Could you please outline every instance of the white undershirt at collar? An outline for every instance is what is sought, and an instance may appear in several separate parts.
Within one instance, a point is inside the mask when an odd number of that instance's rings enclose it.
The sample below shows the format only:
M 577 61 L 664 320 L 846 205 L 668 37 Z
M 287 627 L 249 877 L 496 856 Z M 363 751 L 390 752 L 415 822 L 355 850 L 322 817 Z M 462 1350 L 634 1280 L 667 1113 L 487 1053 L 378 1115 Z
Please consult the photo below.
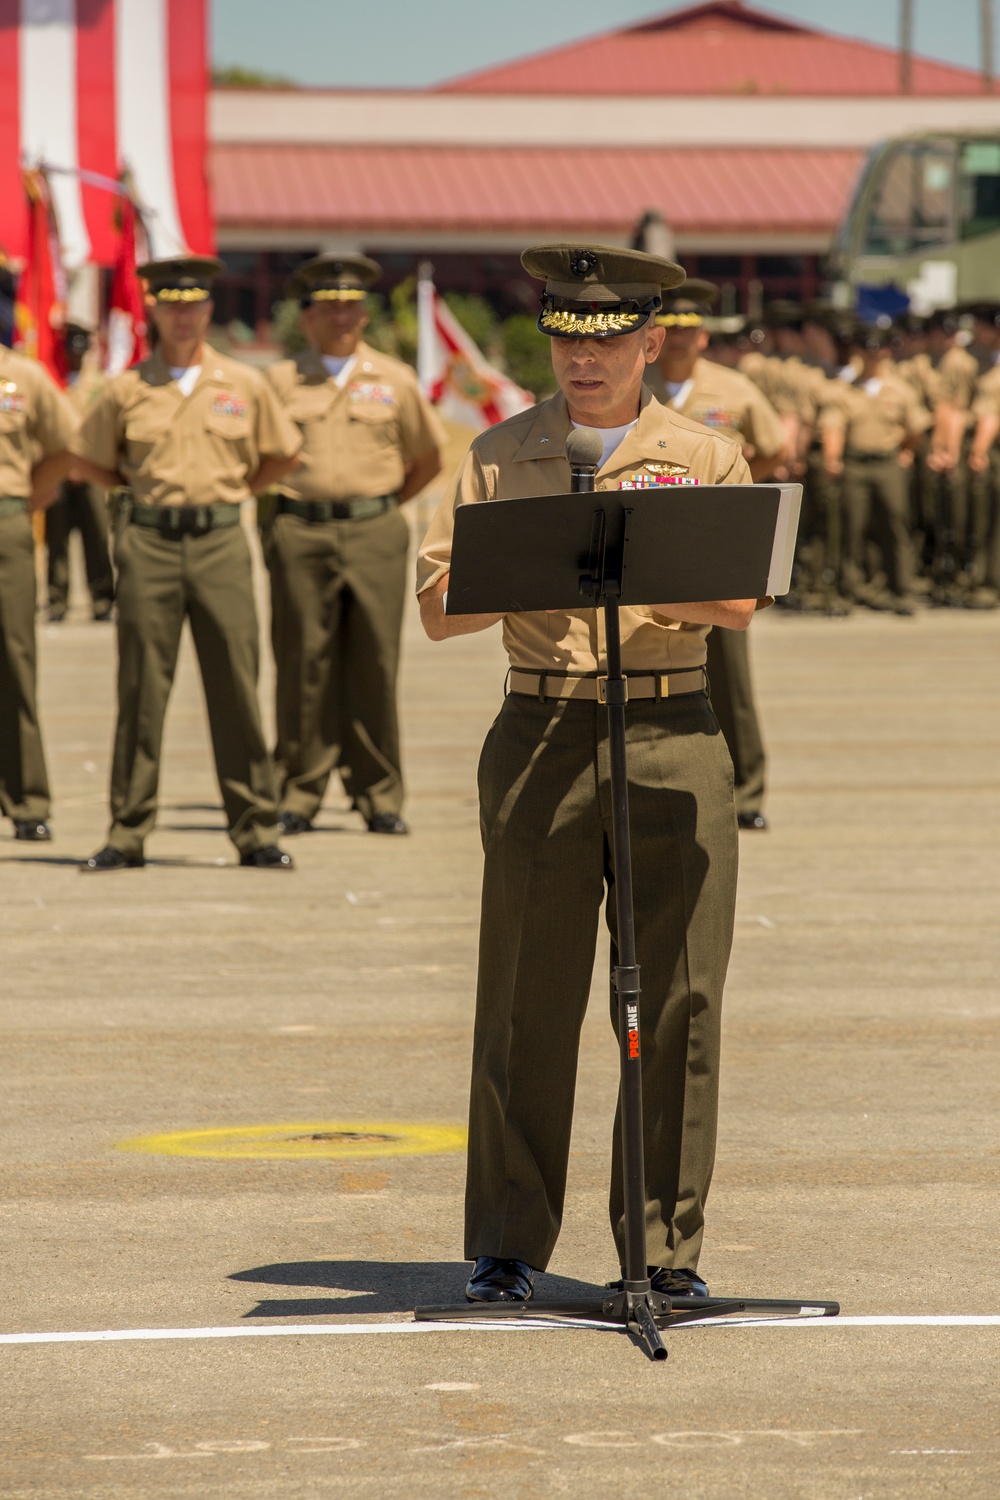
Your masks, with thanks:
M 192 392 L 200 375 L 202 367 L 200 364 L 186 367 L 170 367 L 170 374 L 180 389 L 184 397 L 188 397 Z
M 694 379 L 693 377 L 682 383 L 664 381 L 669 398 L 668 403 L 673 409 L 682 410 L 694 387 Z
M 343 357 L 321 355 L 322 361 L 328 373 L 333 379 L 338 388 L 343 388 L 347 381 L 356 363 L 356 354 Z
M 614 428 L 598 428 L 593 430 L 598 432 L 602 438 L 603 448 L 600 468 L 604 465 L 619 446 L 627 433 L 637 426 L 638 417 L 631 422 Z M 585 425 L 573 422 L 571 426 L 575 429 Z

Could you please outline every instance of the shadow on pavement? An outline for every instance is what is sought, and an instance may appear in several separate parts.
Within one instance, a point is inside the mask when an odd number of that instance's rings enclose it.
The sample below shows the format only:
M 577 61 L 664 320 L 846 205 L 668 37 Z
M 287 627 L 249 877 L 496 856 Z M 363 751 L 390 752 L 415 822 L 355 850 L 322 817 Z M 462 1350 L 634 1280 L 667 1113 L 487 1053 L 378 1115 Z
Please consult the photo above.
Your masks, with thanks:
M 229 1280 L 288 1287 L 336 1288 L 338 1296 L 264 1300 L 243 1316 L 248 1317 L 299 1317 L 410 1312 L 415 1305 L 461 1302 L 472 1264 L 465 1262 L 306 1261 L 270 1265 L 233 1273 Z M 556 1275 L 543 1274 L 536 1277 L 536 1296 L 552 1298 L 593 1297 L 598 1288 L 591 1284 Z

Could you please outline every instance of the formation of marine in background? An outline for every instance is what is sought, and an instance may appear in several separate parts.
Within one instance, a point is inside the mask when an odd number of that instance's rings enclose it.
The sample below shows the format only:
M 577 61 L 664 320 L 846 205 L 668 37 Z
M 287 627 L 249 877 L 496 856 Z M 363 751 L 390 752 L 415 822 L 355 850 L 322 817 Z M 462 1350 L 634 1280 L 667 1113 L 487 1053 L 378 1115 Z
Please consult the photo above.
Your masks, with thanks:
M 821 304 L 772 303 L 759 323 L 713 333 L 707 357 L 747 375 L 780 415 L 787 442 L 775 475 L 802 481 L 804 497 L 792 594 L 780 602 L 787 608 L 841 616 L 857 605 L 909 616 L 921 605 L 993 609 L 1000 601 L 1000 449 L 1000 303 L 982 303 L 877 326 L 861 324 L 852 314 Z
M 334 768 L 371 832 L 406 833 L 395 689 L 409 530 L 399 511 L 439 470 L 446 436 L 409 367 L 365 344 L 366 295 L 380 268 L 366 257 L 323 255 L 301 265 L 291 286 L 310 348 L 261 375 L 203 344 L 219 262 L 189 257 L 145 269 L 167 277 L 148 299 L 161 318 L 202 298 L 205 310 L 190 369 L 167 370 L 162 351 L 116 382 L 106 382 L 87 360 L 90 331 L 74 324 L 66 331 L 70 386 L 64 398 L 39 368 L 0 348 L 0 721 L 0 808 L 24 840 L 48 839 L 49 796 L 35 698 L 35 584 L 29 508 L 54 475 L 66 476 L 47 517 L 49 620 L 57 624 L 67 613 L 69 532 L 81 530 L 94 619 L 108 620 L 116 601 L 119 637 L 127 643 L 148 633 L 162 656 L 155 691 L 142 692 L 137 668 L 153 651 L 123 656 L 110 841 L 85 867 L 105 869 L 143 863 L 142 842 L 154 823 L 160 735 L 183 616 L 190 614 L 212 704 L 232 689 L 246 709 L 213 725 L 213 738 L 232 836 L 243 862 L 292 868 L 273 838 L 309 831 Z M 805 489 L 793 585 L 782 607 L 839 617 L 859 606 L 909 616 L 922 606 L 994 609 L 1000 598 L 1000 303 L 978 304 L 876 327 L 825 304 L 772 303 L 758 323 L 713 317 L 719 289 L 692 278 L 664 290 L 657 321 L 667 337 L 645 381 L 659 402 L 740 443 L 754 480 L 800 479 Z M 711 698 L 734 764 L 736 815 L 743 829 L 763 829 L 766 764 L 745 634 L 715 628 L 707 641 Z M 252 492 L 261 496 L 260 519 L 270 579 L 279 736 L 273 758 L 263 746 L 256 708 L 256 622 L 242 530 L 228 527 Z M 244 617 L 241 652 L 220 651 L 185 578 L 185 538 L 209 534 L 234 553 L 212 576 L 212 589 L 238 589 Z M 174 605 L 143 585 L 129 593 L 126 562 L 150 540 L 178 566 Z M 111 566 L 103 486 L 122 485 L 115 509 L 117 588 Z M 235 630 L 232 600 L 211 614 L 220 639 Z

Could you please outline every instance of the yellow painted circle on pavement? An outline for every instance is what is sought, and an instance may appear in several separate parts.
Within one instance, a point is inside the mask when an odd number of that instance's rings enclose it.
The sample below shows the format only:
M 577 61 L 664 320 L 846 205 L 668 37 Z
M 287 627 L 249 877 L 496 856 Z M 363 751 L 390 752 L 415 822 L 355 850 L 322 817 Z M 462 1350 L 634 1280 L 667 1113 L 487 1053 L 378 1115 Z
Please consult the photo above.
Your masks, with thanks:
M 217 1159 L 296 1160 L 355 1160 L 462 1152 L 466 1146 L 466 1130 L 455 1126 L 390 1122 L 336 1122 L 322 1121 L 194 1130 L 136 1137 L 117 1143 L 117 1149 L 130 1152 Z

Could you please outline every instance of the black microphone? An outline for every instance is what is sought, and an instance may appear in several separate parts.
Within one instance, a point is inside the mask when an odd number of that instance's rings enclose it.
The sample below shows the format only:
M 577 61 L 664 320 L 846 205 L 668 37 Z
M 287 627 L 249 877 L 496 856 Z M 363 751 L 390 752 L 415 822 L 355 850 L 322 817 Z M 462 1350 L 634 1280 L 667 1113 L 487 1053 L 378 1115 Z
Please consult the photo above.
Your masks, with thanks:
M 594 491 L 596 475 L 603 458 L 603 439 L 599 431 L 588 427 L 578 427 L 571 431 L 566 443 L 566 455 L 571 471 L 571 493 L 588 493 Z

